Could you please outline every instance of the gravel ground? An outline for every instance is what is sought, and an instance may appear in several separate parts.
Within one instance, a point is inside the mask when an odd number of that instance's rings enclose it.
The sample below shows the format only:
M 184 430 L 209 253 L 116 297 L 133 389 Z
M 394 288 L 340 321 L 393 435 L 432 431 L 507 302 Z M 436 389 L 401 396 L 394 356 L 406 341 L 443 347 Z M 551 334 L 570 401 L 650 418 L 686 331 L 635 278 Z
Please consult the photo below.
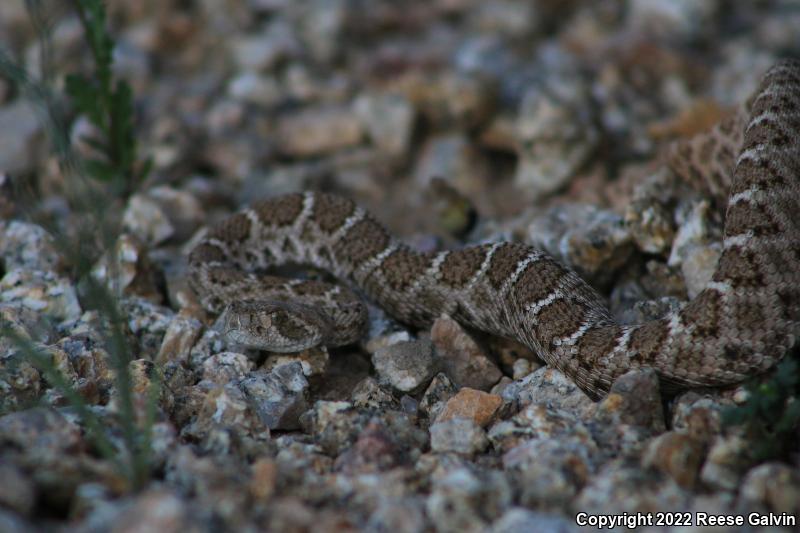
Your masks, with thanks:
M 97 231 L 122 228 L 92 274 L 119 289 L 136 421 L 144 428 L 148 391 L 160 375 L 152 435 L 151 478 L 133 492 L 117 464 L 102 456 L 71 400 L 6 337 L 0 340 L 0 531 L 486 531 L 579 531 L 577 519 L 620 514 L 688 512 L 666 516 L 672 531 L 788 531 L 796 529 L 754 525 L 700 528 L 702 515 L 800 516 L 799 462 L 758 461 L 749 434 L 719 422 L 724 407 L 744 402 L 745 389 L 687 392 L 665 401 L 653 371 L 633 371 L 619 378 L 606 398 L 597 403 L 523 347 L 472 332 L 443 316 L 427 330 L 410 330 L 373 308 L 370 333 L 356 346 L 286 355 L 236 351 L 221 338 L 185 283 L 185 255 L 198 231 L 255 198 L 306 189 L 337 191 L 366 205 L 397 234 L 422 251 L 488 240 L 513 239 L 543 247 L 607 295 L 614 316 L 627 323 L 658 317 L 694 296 L 710 278 L 720 251 L 721 217 L 713 202 L 681 186 L 660 159 L 670 142 L 701 131 L 743 103 L 764 71 L 780 56 L 800 56 L 800 5 L 790 0 L 752 2 L 649 0 L 407 0 L 168 0 L 160 2 L 109 2 L 115 73 L 134 87 L 139 152 L 153 158 L 152 173 Z M 118 390 L 103 316 L 89 309 L 63 249 L 41 223 L 68 227 L 75 217 L 64 199 L 71 185 L 51 151 L 39 111 L 9 79 L 0 79 L 0 320 L 39 345 L 103 425 L 101 429 L 116 446 L 124 440 L 124 391 Z M 51 52 L 47 55 L 21 0 L 0 2 L 0 44 L 34 74 L 44 69 L 60 92 L 64 73 L 84 71 L 91 65 L 78 19 L 62 2 L 45 2 Z M 67 133 L 77 142 L 91 126 L 78 116 Z M 35 190 L 36 203 L 24 202 L 14 183 Z M 665 529 L 641 524 L 640 532 Z

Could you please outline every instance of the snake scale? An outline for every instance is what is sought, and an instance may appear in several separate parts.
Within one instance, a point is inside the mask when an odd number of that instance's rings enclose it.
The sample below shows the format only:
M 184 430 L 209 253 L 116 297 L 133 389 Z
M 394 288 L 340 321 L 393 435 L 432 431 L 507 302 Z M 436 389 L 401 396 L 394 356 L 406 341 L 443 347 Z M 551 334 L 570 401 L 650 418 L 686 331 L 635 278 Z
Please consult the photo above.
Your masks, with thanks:
M 723 122 L 708 134 L 678 144 L 673 153 L 676 172 L 709 182 L 709 189 L 729 187 L 722 254 L 708 287 L 682 308 L 662 318 L 637 325 L 619 325 L 611 317 L 602 297 L 576 274 L 538 249 L 519 243 L 492 243 L 435 253 L 419 253 L 392 237 L 374 217 L 348 199 L 325 193 L 291 194 L 258 202 L 211 228 L 189 255 L 191 284 L 206 309 L 225 313 L 223 323 L 229 339 L 273 351 L 298 351 L 317 344 L 342 345 L 360 338 L 367 322 L 367 308 L 349 288 L 319 281 L 291 280 L 264 274 L 265 269 L 286 263 L 304 263 L 323 269 L 354 285 L 399 321 L 424 328 L 444 312 L 464 325 L 522 342 L 570 378 L 593 399 L 605 396 L 615 378 L 634 368 L 653 367 L 667 390 L 735 384 L 776 364 L 793 345 L 800 331 L 800 60 L 783 60 L 770 69 L 746 107 L 746 115 Z

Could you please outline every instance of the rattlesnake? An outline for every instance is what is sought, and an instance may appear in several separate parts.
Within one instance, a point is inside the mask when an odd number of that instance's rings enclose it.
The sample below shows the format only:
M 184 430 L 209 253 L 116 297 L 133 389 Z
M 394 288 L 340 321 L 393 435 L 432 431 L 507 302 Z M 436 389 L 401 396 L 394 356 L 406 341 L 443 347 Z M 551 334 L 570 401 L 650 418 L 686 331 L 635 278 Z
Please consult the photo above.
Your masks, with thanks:
M 425 327 L 444 312 L 464 325 L 522 342 L 569 377 L 593 399 L 605 395 L 616 377 L 633 368 L 654 367 L 667 390 L 733 384 L 771 367 L 793 346 L 800 329 L 800 61 L 784 60 L 769 70 L 748 106 L 749 121 L 730 120 L 699 140 L 685 142 L 676 149 L 676 170 L 709 181 L 718 188 L 731 181 L 724 233 L 723 250 L 711 282 L 701 293 L 680 310 L 644 324 L 629 326 L 615 324 L 601 296 L 577 275 L 538 249 L 519 243 L 491 243 L 438 253 L 419 253 L 393 238 L 375 218 L 346 198 L 324 193 L 292 194 L 261 201 L 212 228 L 190 254 L 190 281 L 205 307 L 218 313 L 228 304 L 223 322 L 231 340 L 275 351 L 297 351 L 316 344 L 338 345 L 352 342 L 362 336 L 368 315 L 364 303 L 348 288 L 319 281 L 290 281 L 261 273 L 262 269 L 284 263 L 308 263 L 351 282 L 399 321 Z

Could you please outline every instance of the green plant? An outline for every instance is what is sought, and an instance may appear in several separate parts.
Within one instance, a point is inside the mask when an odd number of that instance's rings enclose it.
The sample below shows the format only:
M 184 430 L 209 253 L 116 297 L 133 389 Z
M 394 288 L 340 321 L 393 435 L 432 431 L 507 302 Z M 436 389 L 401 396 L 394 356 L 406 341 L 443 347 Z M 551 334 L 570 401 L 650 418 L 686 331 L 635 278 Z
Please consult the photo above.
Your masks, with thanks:
M 745 429 L 753 435 L 754 449 L 754 458 L 760 461 L 784 457 L 800 449 L 800 355 L 795 351 L 779 363 L 769 378 L 759 383 L 751 383 L 747 385 L 748 397 L 743 405 L 729 408 L 723 412 L 723 424 L 728 425 L 743 425 Z
M 149 389 L 143 422 L 140 427 L 136 422 L 128 363 L 123 358 L 112 354 L 110 358 L 115 370 L 115 384 L 120 402 L 119 413 L 119 422 L 122 433 L 122 446 L 116 445 L 108 435 L 106 426 L 100 417 L 92 409 L 53 362 L 52 355 L 39 347 L 26 337 L 9 327 L 1 327 L 0 335 L 11 339 L 19 351 L 68 402 L 74 408 L 86 430 L 87 439 L 102 456 L 113 463 L 118 471 L 126 481 L 129 489 L 138 490 L 145 486 L 150 477 L 151 465 L 151 439 L 160 387 L 160 377 L 156 373 Z M 112 326 L 111 331 L 118 329 Z
M 98 151 L 100 157 L 87 158 L 84 162 L 86 172 L 92 177 L 100 181 L 116 184 L 118 194 L 128 195 L 149 172 L 150 160 L 140 165 L 137 158 L 137 146 L 134 130 L 134 118 L 133 95 L 130 85 L 124 80 L 114 80 L 112 69 L 114 43 L 106 27 L 106 12 L 102 0 L 74 0 L 74 4 L 82 25 L 94 62 L 94 69 L 91 75 L 70 74 L 66 77 L 65 88 L 78 112 L 84 114 L 97 131 L 97 135 L 87 135 L 82 140 Z
M 12 81 L 21 95 L 25 96 L 39 109 L 66 182 L 65 191 L 71 210 L 69 226 L 37 218 L 35 208 L 28 215 L 50 232 L 78 287 L 83 308 L 96 310 L 103 320 L 102 339 L 114 376 L 117 404 L 117 419 L 122 438 L 118 441 L 109 437 L 109 429 L 55 365 L 50 354 L 17 331 L 0 325 L 0 334 L 11 339 L 18 350 L 69 403 L 76 411 L 86 429 L 87 437 L 101 455 L 113 462 L 132 490 L 138 490 L 146 484 L 151 474 L 151 437 L 160 389 L 160 375 L 153 376 L 142 418 L 137 418 L 136 400 L 129 367 L 132 357 L 126 336 L 125 318 L 118 301 L 119 291 L 96 280 L 91 273 L 94 262 L 102 253 L 112 250 L 118 236 L 115 205 L 120 198 L 129 195 L 146 175 L 149 165 L 138 163 L 134 132 L 132 94 L 129 85 L 123 80 L 114 80 L 112 73 L 113 42 L 105 27 L 105 10 L 101 0 L 75 0 L 74 4 L 91 50 L 95 67 L 88 76 L 67 76 L 65 88 L 77 111 L 85 115 L 96 128 L 96 134 L 85 141 L 98 151 L 101 157 L 84 159 L 77 156 L 71 147 L 60 95 L 54 92 L 49 83 L 52 76 L 46 71 L 37 80 L 0 48 L 0 73 Z M 41 45 L 43 71 L 48 67 L 50 26 L 38 0 L 27 0 L 26 4 Z M 109 253 L 109 279 L 117 279 L 115 255 Z M 34 197 L 28 204 L 33 208 L 36 202 Z M 37 187 L 31 186 L 26 191 L 35 191 Z M 110 187 L 96 187 L 101 182 Z

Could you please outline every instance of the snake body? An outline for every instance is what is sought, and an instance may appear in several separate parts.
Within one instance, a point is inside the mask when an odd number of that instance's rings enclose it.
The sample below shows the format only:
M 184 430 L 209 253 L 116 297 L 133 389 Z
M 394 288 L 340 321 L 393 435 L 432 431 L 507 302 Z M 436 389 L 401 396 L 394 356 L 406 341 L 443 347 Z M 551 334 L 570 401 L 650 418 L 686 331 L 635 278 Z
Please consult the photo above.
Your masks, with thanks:
M 654 367 L 666 389 L 731 385 L 770 368 L 793 346 L 800 331 L 800 61 L 784 60 L 768 71 L 748 105 L 748 117 L 722 125 L 704 138 L 678 146 L 684 171 L 720 187 L 730 183 L 722 253 L 710 284 L 686 306 L 662 318 L 637 325 L 620 325 L 612 319 L 601 296 L 575 273 L 536 248 L 517 243 L 491 243 L 436 253 L 419 253 L 391 236 L 373 216 L 346 198 L 324 193 L 291 194 L 261 201 L 212 228 L 190 254 L 190 279 L 205 308 L 218 312 L 227 307 L 225 326 L 237 341 L 277 351 L 296 351 L 315 344 L 337 345 L 352 342 L 363 334 L 367 316 L 364 304 L 349 288 L 317 281 L 288 280 L 263 274 L 263 270 L 283 263 L 305 263 L 324 269 L 356 286 L 399 321 L 424 328 L 444 312 L 464 325 L 520 341 L 569 377 L 594 399 L 605 395 L 616 377 L 634 368 Z

